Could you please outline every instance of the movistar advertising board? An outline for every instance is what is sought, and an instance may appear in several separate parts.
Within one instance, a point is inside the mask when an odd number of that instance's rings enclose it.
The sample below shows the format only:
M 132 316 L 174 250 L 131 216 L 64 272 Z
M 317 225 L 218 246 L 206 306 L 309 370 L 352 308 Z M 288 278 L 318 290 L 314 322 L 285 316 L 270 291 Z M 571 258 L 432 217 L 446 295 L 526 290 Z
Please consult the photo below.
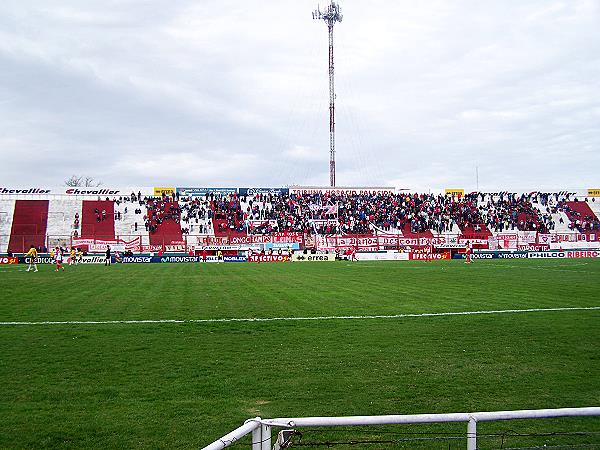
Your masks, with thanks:
M 596 250 L 570 250 L 562 251 L 550 250 L 548 251 L 526 251 L 504 252 L 499 251 L 481 252 L 475 252 L 471 255 L 473 259 L 519 259 L 523 258 L 534 259 L 569 259 L 592 258 L 596 258 L 600 257 L 600 251 Z M 465 257 L 464 253 L 457 253 L 452 257 L 455 259 L 464 259 Z
M 507 252 L 495 251 L 488 252 L 475 252 L 471 255 L 473 259 L 519 259 L 528 258 L 528 252 L 524 251 Z M 464 259 L 466 254 L 462 253 L 456 253 L 453 255 L 453 259 Z

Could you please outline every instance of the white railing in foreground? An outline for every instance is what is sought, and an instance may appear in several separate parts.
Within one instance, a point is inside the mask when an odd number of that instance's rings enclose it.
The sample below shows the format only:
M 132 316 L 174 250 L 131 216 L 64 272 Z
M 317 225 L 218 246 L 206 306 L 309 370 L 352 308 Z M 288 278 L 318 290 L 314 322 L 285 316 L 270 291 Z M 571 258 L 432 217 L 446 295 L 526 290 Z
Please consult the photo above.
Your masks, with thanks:
M 264 419 L 258 417 L 248 420 L 240 427 L 204 448 L 204 450 L 219 450 L 229 446 L 248 434 L 252 432 L 252 450 L 271 450 L 271 428 L 320 427 L 380 425 L 434 423 L 459 422 L 467 422 L 467 450 L 477 450 L 477 422 L 522 419 L 537 419 L 567 417 L 600 416 L 600 407 L 585 407 L 583 408 L 572 408 L 483 412 L 463 413 L 435 414 L 363 416 L 288 418 Z

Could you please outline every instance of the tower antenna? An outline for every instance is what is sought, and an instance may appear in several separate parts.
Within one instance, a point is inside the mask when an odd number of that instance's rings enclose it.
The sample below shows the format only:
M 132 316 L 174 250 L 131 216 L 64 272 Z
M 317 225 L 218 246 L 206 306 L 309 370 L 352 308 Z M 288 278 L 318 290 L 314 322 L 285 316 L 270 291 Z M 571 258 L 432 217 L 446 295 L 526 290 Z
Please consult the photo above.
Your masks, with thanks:
M 329 46 L 329 88 L 330 104 L 329 108 L 330 112 L 330 186 L 334 188 L 336 184 L 335 177 L 335 100 L 334 77 L 334 55 L 333 32 L 334 26 L 336 22 L 341 22 L 343 17 L 339 5 L 331 0 L 331 4 L 322 12 L 319 7 L 313 13 L 313 19 L 319 20 L 323 20 L 328 24 Z

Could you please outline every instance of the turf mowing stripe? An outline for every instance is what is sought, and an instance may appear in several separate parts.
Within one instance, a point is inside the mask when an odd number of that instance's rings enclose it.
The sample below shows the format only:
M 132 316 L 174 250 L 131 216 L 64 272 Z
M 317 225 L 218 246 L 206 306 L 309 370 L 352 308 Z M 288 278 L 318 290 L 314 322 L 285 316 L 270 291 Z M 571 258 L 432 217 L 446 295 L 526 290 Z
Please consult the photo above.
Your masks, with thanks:
M 89 321 L 55 321 L 21 322 L 17 321 L 7 322 L 0 322 L 0 326 L 50 325 L 98 325 L 121 324 L 174 324 L 197 323 L 217 323 L 240 322 L 260 322 L 283 321 L 308 321 L 331 320 L 351 320 L 386 319 L 457 316 L 495 314 L 508 314 L 542 312 L 587 311 L 600 310 L 600 306 L 594 307 L 575 307 L 553 308 L 516 309 L 502 310 L 467 311 L 459 312 L 423 313 L 387 315 L 345 316 L 288 317 L 258 318 L 232 318 L 210 319 L 175 319 L 121 320 Z

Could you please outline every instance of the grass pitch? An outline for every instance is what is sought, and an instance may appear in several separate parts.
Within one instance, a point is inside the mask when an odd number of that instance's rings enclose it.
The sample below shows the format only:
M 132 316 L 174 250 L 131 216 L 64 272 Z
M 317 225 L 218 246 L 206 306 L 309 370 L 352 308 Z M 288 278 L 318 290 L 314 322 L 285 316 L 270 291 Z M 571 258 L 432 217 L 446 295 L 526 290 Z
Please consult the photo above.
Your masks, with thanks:
M 600 310 L 577 310 L 485 315 L 257 322 L 0 325 L 0 448 L 199 448 L 239 426 L 246 418 L 333 415 L 400 414 L 589 406 L 600 406 Z M 470 267 L 459 261 L 259 264 L 167 264 L 70 267 L 65 273 L 53 273 L 51 266 L 40 266 L 39 273 L 25 273 L 24 266 L 0 267 L 0 322 L 147 320 L 389 315 L 542 308 L 600 307 L 600 260 L 512 261 L 478 261 Z M 573 419 L 481 424 L 480 448 L 572 444 L 600 446 L 600 419 Z M 384 429 L 304 430 L 303 443 L 362 441 L 371 448 L 464 448 L 465 424 L 455 426 L 391 427 Z M 545 433 L 587 432 L 582 435 L 538 435 Z M 441 435 L 458 439 L 445 441 L 429 440 Z M 515 433 L 537 435 L 514 437 Z

